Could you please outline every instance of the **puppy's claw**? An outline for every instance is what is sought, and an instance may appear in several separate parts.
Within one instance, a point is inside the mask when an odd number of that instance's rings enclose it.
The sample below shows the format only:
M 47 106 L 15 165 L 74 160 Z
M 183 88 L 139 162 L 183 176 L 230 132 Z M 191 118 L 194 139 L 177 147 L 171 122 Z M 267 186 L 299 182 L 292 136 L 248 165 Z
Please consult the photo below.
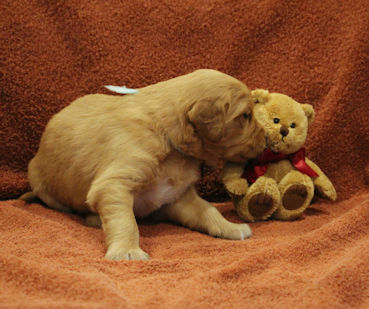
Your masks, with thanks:
M 111 260 L 119 261 L 122 260 L 147 260 L 149 259 L 149 255 L 141 249 L 139 248 L 127 250 L 109 248 L 105 256 L 106 259 Z

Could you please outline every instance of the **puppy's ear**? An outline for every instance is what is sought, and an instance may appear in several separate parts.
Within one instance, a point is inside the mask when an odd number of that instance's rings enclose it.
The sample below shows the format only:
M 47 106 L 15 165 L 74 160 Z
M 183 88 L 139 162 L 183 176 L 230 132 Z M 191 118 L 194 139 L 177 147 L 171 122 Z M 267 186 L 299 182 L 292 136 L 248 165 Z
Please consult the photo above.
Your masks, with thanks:
M 256 104 L 261 103 L 259 104 L 263 104 L 271 100 L 271 96 L 268 90 L 260 89 L 256 89 L 252 91 L 251 90 L 251 95 L 252 101 Z
M 193 105 L 187 114 L 188 120 L 193 127 L 194 127 L 195 131 L 200 138 L 205 138 L 212 142 L 217 142 L 221 140 L 224 135 L 226 114 L 230 106 L 230 98 L 226 95 L 222 97 L 215 101 L 210 99 L 204 99 L 200 100 Z
M 308 120 L 308 125 L 311 125 L 315 117 L 315 112 L 313 106 L 309 104 L 301 104 L 301 106 Z

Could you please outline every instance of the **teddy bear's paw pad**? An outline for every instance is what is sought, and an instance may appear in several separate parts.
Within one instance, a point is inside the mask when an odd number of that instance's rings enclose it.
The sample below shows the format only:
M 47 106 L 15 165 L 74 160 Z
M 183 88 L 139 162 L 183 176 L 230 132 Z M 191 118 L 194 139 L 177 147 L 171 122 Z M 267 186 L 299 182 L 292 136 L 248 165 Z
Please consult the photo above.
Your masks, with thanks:
M 290 210 L 295 210 L 301 207 L 304 203 L 306 199 L 308 194 L 307 190 L 305 186 L 301 184 L 296 184 L 291 186 L 286 190 L 286 191 L 283 196 L 283 205 L 285 209 Z
M 267 194 L 263 193 L 259 193 L 251 197 L 248 203 L 249 212 L 255 219 L 262 218 L 270 212 L 272 211 L 273 207 L 273 201 L 272 197 Z

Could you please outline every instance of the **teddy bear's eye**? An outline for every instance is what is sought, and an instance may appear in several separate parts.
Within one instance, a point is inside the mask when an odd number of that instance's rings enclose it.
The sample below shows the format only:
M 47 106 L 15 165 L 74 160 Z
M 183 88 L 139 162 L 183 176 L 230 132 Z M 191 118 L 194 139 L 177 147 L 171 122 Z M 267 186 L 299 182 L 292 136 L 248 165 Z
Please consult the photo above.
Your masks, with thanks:
M 244 113 L 243 116 L 245 119 L 251 119 L 251 114 L 247 113 Z
M 276 125 L 277 124 L 280 122 L 280 119 L 278 118 L 274 118 L 273 121 Z
M 291 123 L 290 127 L 293 128 L 297 127 L 296 126 L 296 124 L 295 123 Z

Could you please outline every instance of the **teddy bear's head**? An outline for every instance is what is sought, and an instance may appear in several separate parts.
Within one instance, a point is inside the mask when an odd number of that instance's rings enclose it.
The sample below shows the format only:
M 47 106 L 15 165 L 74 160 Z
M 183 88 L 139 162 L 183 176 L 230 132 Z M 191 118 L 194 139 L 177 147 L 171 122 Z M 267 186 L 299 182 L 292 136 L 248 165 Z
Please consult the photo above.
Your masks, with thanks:
M 305 142 L 307 135 L 308 127 L 312 122 L 314 118 L 314 110 L 311 104 L 301 104 L 289 97 L 285 95 L 277 93 L 269 93 L 267 90 L 257 89 L 252 92 L 252 98 L 254 101 L 255 105 L 253 114 L 256 119 L 264 128 L 266 136 L 266 146 L 274 152 L 278 152 L 286 154 L 290 154 L 299 150 Z

